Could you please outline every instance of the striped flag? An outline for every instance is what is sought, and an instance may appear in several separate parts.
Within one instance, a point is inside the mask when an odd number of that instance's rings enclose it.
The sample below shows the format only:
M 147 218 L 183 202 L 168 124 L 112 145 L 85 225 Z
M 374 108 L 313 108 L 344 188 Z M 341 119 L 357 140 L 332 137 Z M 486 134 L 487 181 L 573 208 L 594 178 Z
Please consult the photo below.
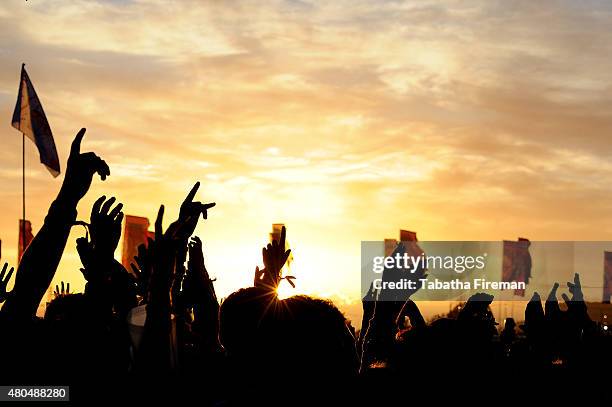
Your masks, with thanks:
M 18 96 L 12 120 L 12 126 L 19 130 L 36 144 L 40 155 L 40 160 L 54 177 L 58 176 L 60 172 L 60 167 L 58 155 L 51 130 L 39 99 L 36 93 L 23 64 L 21 72 L 21 77 Z
M 532 259 L 529 251 L 530 241 L 524 238 L 518 238 L 518 241 L 503 241 L 502 282 L 523 282 L 528 284 L 531 277 L 532 269 Z M 525 297 L 525 289 L 516 289 L 513 295 Z

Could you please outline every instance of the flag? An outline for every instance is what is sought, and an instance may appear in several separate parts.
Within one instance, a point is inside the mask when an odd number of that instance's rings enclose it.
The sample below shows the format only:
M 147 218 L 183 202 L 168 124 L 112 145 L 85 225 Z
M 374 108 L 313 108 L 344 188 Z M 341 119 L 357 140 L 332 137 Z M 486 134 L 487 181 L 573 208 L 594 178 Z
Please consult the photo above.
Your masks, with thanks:
M 40 101 L 36 93 L 23 64 L 21 72 L 21 77 L 17 100 L 12 120 L 12 126 L 20 131 L 35 143 L 39 152 L 41 163 L 45 165 L 51 174 L 55 177 L 60 174 L 60 167 L 58 155 L 51 130 Z
M 134 258 L 138 253 L 138 247 L 141 243 L 147 245 L 147 238 L 152 236 L 148 230 L 150 223 L 148 219 L 149 218 L 129 215 L 125 215 L 125 220 L 123 238 L 122 260 L 122 264 L 127 270 L 131 270 L 130 264 L 135 262 Z
M 20 262 L 23 254 L 31 242 L 33 238 L 32 227 L 31 222 L 28 220 L 19 219 L 19 228 L 18 251 L 18 262 Z M 25 227 L 25 233 L 23 232 Z M 25 242 L 23 241 L 25 237 Z
M 416 232 L 400 229 L 400 240 L 401 242 L 414 241 L 418 241 Z
M 528 284 L 531 277 L 532 260 L 529 252 L 530 240 L 523 238 L 519 238 L 517 242 L 511 241 L 503 241 L 502 282 L 524 282 Z M 525 289 L 518 289 L 513 293 L 518 296 L 525 296 Z
M 604 251 L 604 275 L 603 298 L 603 303 L 610 303 L 612 295 L 612 252 Z
M 416 257 L 420 257 L 418 256 L 424 255 L 424 251 L 420 247 L 417 242 L 418 241 L 416 232 L 400 229 L 400 242 L 404 245 L 409 256 Z

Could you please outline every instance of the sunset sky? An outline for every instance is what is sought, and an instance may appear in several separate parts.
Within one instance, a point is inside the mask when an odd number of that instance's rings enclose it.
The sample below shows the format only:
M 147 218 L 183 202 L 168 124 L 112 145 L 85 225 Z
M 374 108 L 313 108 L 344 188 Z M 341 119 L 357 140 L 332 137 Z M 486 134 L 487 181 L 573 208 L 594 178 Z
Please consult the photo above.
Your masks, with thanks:
M 272 223 L 285 222 L 294 253 L 298 290 L 352 303 L 359 299 L 360 241 L 397 237 L 399 228 L 417 231 L 420 240 L 501 240 L 524 236 L 534 240 L 612 240 L 612 185 L 612 3 L 604 1 L 445 1 L 273 1 L 269 2 L 8 0 L 0 2 L 0 189 L 2 259 L 15 264 L 21 201 L 21 134 L 9 125 L 16 98 L 21 65 L 24 61 L 53 129 L 63 171 L 55 180 L 39 162 L 34 144 L 27 141 L 27 214 L 36 232 L 60 186 L 71 140 L 82 126 L 88 129 L 82 149 L 95 151 L 108 162 L 112 174 L 105 183 L 97 179 L 79 207 L 79 219 L 88 219 L 92 202 L 102 194 L 116 196 L 125 206 L 124 213 L 154 218 L 160 203 L 166 204 L 166 225 L 178 212 L 178 204 L 196 180 L 203 182 L 197 199 L 218 203 L 196 232 L 205 243 L 207 265 L 221 297 L 250 282 Z M 83 228 L 74 228 L 56 278 L 80 290 L 84 284 L 74 243 Z

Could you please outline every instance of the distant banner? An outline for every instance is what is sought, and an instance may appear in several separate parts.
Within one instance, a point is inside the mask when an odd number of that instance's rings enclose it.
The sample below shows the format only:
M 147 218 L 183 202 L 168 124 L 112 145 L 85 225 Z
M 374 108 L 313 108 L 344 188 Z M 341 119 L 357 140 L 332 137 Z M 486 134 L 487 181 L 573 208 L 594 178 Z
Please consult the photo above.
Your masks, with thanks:
M 130 264 L 135 262 L 134 258 L 138 253 L 138 246 L 142 244 L 147 244 L 147 238 L 152 236 L 148 230 L 150 223 L 148 219 L 149 218 L 129 215 L 126 215 L 124 222 L 123 245 L 122 254 L 122 264 L 127 270 L 131 270 Z
M 419 256 L 425 253 L 424 252 L 417 242 L 417 236 L 416 232 L 409 231 L 405 230 L 400 230 L 400 240 L 406 251 L 409 255 L 415 256 Z M 390 251 L 393 252 L 393 250 Z
M 603 286 L 604 284 L 603 291 L 603 302 L 609 303 L 611 299 L 612 295 L 612 252 L 605 251 L 604 254 L 604 269 Z
M 529 251 L 530 244 L 529 239 L 519 238 L 517 242 L 511 241 L 503 241 L 503 255 L 502 278 L 502 282 L 522 282 L 528 284 L 531 276 L 532 260 Z M 521 288 L 515 290 L 515 295 L 525 297 L 525 290 Z
M 361 279 L 362 299 L 369 292 L 376 294 L 367 296 L 368 300 L 404 301 L 408 298 L 427 301 L 465 301 L 475 293 L 487 293 L 502 301 L 526 301 L 537 291 L 543 299 L 556 282 L 565 288 L 567 281 L 573 281 L 575 272 L 580 274 L 585 300 L 592 302 L 601 301 L 602 295 L 609 300 L 612 293 L 612 242 L 585 242 L 529 241 L 523 238 L 515 242 L 499 241 L 419 241 L 398 242 L 392 239 L 381 241 L 361 243 Z M 605 260 L 603 270 L 601 258 L 605 252 Z M 602 271 L 605 277 L 602 285 Z
M 19 227 L 18 250 L 18 262 L 20 262 L 23 254 L 31 242 L 33 238 L 32 227 L 30 220 L 25 220 L 19 219 Z M 25 242 L 24 237 L 23 229 L 25 225 Z

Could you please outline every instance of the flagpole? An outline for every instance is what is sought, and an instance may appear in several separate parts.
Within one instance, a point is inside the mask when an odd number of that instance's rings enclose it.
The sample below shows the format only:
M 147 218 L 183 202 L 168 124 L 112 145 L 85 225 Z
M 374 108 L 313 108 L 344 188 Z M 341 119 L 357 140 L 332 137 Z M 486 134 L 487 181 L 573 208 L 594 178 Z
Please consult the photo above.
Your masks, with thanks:
M 25 190 L 25 133 L 22 133 L 22 217 L 23 217 L 21 230 L 22 234 L 22 255 L 25 250 L 26 238 L 26 221 L 25 223 L 26 215 Z M 21 259 L 18 260 L 21 261 Z

